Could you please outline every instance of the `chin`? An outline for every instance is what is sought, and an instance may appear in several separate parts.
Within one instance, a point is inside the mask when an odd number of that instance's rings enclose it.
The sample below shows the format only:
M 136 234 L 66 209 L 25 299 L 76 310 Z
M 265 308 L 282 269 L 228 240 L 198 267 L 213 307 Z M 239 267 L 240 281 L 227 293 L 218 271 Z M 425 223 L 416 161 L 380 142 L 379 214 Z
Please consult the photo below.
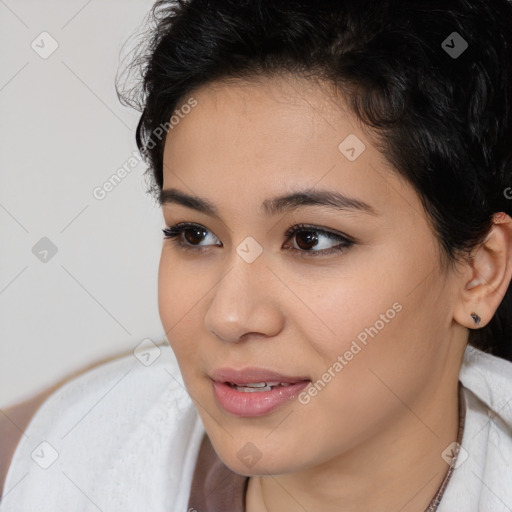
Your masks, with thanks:
M 304 468 L 304 458 L 299 449 L 288 453 L 282 448 L 266 445 L 261 442 L 257 444 L 250 442 L 236 442 L 231 439 L 228 444 L 218 448 L 212 441 L 212 443 L 219 457 L 229 469 L 238 474 L 246 476 L 259 476 L 278 475 L 292 473 Z M 242 447 L 234 451 L 233 446 L 240 446 Z

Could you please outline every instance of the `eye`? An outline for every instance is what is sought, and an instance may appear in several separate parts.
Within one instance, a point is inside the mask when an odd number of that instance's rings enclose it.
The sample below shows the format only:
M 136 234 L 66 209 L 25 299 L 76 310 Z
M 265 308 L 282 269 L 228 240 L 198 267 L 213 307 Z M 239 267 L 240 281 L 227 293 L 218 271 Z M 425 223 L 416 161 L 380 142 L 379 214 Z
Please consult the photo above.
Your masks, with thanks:
M 352 246 L 356 242 L 343 235 L 328 231 L 312 225 L 299 224 L 291 227 L 286 231 L 285 236 L 288 238 L 295 238 L 295 245 L 298 247 L 293 247 L 289 250 L 297 251 L 300 256 L 308 257 L 312 257 L 340 252 Z M 338 244 L 329 246 L 331 241 L 337 241 Z
M 312 257 L 340 252 L 347 249 L 356 242 L 343 235 L 325 230 L 311 225 L 300 224 L 292 226 L 285 233 L 286 239 L 295 238 L 295 242 L 291 248 L 287 245 L 283 246 L 288 250 L 296 252 L 299 256 Z M 162 230 L 166 239 L 170 239 L 179 249 L 200 251 L 205 250 L 212 244 L 202 244 L 200 243 L 210 238 L 216 246 L 222 246 L 221 242 L 203 226 L 189 223 L 180 223 L 170 227 L 166 228 Z M 333 241 L 338 243 L 333 246 L 328 247 Z M 215 243 L 216 239 L 219 243 Z
M 205 246 L 201 246 L 197 243 L 204 240 L 207 234 L 209 233 L 207 229 L 199 225 L 188 223 L 180 223 L 170 227 L 166 228 L 162 230 L 164 234 L 164 238 L 169 239 L 180 248 L 187 250 L 187 249 L 198 250 L 196 247 L 200 248 Z M 217 239 L 212 234 L 211 237 Z

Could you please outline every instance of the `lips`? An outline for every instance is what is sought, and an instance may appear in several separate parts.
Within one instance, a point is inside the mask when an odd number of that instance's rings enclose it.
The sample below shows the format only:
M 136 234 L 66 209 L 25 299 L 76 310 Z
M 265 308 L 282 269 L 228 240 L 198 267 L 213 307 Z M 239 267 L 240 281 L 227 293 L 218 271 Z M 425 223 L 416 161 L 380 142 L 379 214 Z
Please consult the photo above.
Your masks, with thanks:
M 284 405 L 289 403 L 311 382 L 309 378 L 289 376 L 259 368 L 247 368 L 243 370 L 236 370 L 228 368 L 222 368 L 211 373 L 214 396 L 219 406 L 232 415 L 240 417 L 251 417 L 265 415 Z
M 229 368 L 221 368 L 212 372 L 211 377 L 216 382 L 233 384 L 239 386 L 245 386 L 248 384 L 254 384 L 263 383 L 276 385 L 281 384 L 293 384 L 298 382 L 309 381 L 309 377 L 305 376 L 300 376 L 296 377 L 288 376 L 275 372 L 260 368 L 255 368 L 254 367 L 241 370 L 237 370 Z

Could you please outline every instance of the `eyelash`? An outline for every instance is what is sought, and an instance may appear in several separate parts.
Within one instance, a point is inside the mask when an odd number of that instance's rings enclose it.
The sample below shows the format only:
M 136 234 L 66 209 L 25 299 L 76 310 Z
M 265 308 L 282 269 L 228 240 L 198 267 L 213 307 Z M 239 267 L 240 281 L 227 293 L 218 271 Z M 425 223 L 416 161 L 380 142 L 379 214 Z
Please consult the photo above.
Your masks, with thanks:
M 354 245 L 354 241 L 345 236 L 321 229 L 313 225 L 299 224 L 290 226 L 285 233 L 287 239 L 295 235 L 300 232 L 313 232 L 319 234 L 326 235 L 329 239 L 339 240 L 340 244 L 331 248 L 318 251 L 310 250 L 312 251 L 297 249 L 293 247 L 289 250 L 296 252 L 302 257 L 310 257 L 325 256 L 336 253 L 342 252 Z M 195 246 L 184 242 L 180 237 L 187 229 L 199 229 L 210 232 L 201 225 L 189 223 L 178 223 L 176 225 L 162 229 L 165 239 L 169 239 L 170 241 L 181 249 L 202 252 L 212 246 Z

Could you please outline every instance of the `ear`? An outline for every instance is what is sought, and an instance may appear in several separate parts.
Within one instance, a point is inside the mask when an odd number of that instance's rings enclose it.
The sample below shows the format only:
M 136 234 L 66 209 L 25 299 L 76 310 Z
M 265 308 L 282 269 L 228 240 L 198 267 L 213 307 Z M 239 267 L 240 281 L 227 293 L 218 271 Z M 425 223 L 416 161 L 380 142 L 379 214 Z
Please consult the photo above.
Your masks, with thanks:
M 460 324 L 469 328 L 477 328 L 485 326 L 493 317 L 510 285 L 512 274 L 512 218 L 503 212 L 498 212 L 493 217 L 493 225 L 484 242 L 473 252 L 473 258 L 463 275 L 461 294 L 454 311 L 454 319 Z M 472 318 L 472 314 L 476 314 L 481 319 L 478 323 Z

